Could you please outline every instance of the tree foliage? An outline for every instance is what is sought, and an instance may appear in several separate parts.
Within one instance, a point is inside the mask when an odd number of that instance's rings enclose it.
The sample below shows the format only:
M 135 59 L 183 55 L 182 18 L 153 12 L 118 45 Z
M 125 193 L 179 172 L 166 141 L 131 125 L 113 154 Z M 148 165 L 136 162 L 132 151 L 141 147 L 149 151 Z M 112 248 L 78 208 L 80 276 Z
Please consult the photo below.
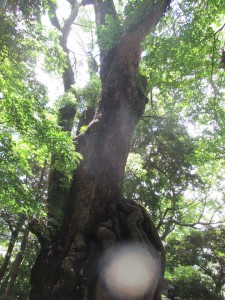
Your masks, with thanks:
M 185 299 L 223 299 L 225 281 L 224 283 L 224 261 L 225 257 L 224 246 L 224 226 L 220 226 L 218 227 L 209 227 L 199 231 L 192 231 L 184 238 L 181 234 L 180 238 L 174 237 L 168 240 L 166 248 L 169 254 L 167 261 L 168 272 L 170 277 L 173 281 L 177 290 L 178 295 Z M 182 286 L 184 281 L 187 281 L 189 286 L 187 290 L 183 290 Z

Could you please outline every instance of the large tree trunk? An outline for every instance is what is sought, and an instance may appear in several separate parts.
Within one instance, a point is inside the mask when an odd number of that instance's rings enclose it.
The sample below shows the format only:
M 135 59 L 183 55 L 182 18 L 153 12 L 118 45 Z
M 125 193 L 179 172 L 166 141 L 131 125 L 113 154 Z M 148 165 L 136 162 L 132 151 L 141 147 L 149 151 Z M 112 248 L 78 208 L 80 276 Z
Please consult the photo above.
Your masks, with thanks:
M 76 137 L 76 150 L 80 152 L 84 158 L 75 173 L 64 208 L 64 215 L 61 229 L 45 239 L 44 235 L 39 236 L 41 243 L 41 251 L 32 270 L 31 280 L 32 286 L 30 300 L 60 300 L 77 300 L 94 299 L 98 300 L 113 299 L 160 299 L 159 290 L 160 275 L 163 271 L 163 248 L 159 237 L 146 211 L 134 201 L 123 198 L 122 187 L 125 166 L 130 147 L 135 126 L 145 110 L 146 98 L 138 83 L 138 68 L 141 51 L 141 43 L 149 30 L 154 27 L 162 15 L 169 1 L 161 1 L 158 10 L 153 10 L 148 22 L 143 23 L 123 35 L 115 47 L 106 53 L 102 54 L 101 72 L 102 88 L 102 94 L 100 103 L 94 118 L 85 132 Z M 128 296 L 112 295 L 105 285 L 100 273 L 99 260 L 107 249 L 116 249 L 115 245 L 132 242 L 139 242 L 152 255 L 157 263 L 158 270 L 154 270 L 154 283 L 148 291 L 144 294 L 134 297 Z M 104 6 L 106 2 L 96 1 L 95 6 L 97 12 L 99 3 Z

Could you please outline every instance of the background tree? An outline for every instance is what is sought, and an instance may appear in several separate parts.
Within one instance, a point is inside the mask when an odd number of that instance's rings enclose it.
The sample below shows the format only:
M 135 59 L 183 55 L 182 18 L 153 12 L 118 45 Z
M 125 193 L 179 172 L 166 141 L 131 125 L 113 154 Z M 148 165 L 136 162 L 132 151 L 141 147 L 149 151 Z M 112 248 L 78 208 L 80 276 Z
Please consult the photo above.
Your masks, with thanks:
M 41 13 L 41 9 L 47 2 L 28 6 L 22 2 L 6 2 L 1 3 L 0 12 L 1 24 L 1 47 L 0 88 L 1 92 L 0 111 L 1 118 L 0 169 L 1 176 L 0 193 L 1 205 L 0 218 L 3 243 L 8 249 L 1 265 L 1 277 L 2 281 L 1 292 L 1 297 L 4 298 L 8 283 L 11 283 L 11 289 L 13 285 L 12 276 L 16 277 L 16 272 L 12 270 L 13 262 L 17 254 L 18 269 L 22 258 L 18 251 L 19 245 L 22 241 L 21 234 L 27 231 L 23 226 L 28 226 L 28 222 L 35 216 L 45 216 L 44 210 L 46 195 L 47 176 L 51 152 L 61 152 L 61 169 L 69 168 L 66 178 L 71 177 L 71 170 L 75 167 L 75 162 L 78 158 L 74 152 L 74 147 L 69 137 L 64 134 L 56 122 L 57 115 L 47 107 L 47 95 L 46 88 L 35 79 L 35 70 L 37 59 L 42 52 L 48 50 L 57 54 L 57 64 L 54 60 L 46 67 L 56 70 L 63 68 L 64 58 L 61 50 L 54 42 L 55 33 L 45 33 L 37 23 Z M 20 244 L 24 252 L 27 243 Z M 60 170 L 60 162 L 57 166 Z
M 174 282 L 176 291 L 181 298 L 182 299 L 207 299 L 207 297 L 213 299 L 224 299 L 224 287 L 225 283 L 224 262 L 225 255 L 224 248 L 224 226 L 217 227 L 210 227 L 200 231 L 191 231 L 183 240 L 183 236 L 179 239 L 175 237 L 168 240 L 166 248 L 169 253 L 167 263 L 168 271 L 170 275 Z M 184 280 L 187 280 L 189 284 L 188 290 L 182 288 Z

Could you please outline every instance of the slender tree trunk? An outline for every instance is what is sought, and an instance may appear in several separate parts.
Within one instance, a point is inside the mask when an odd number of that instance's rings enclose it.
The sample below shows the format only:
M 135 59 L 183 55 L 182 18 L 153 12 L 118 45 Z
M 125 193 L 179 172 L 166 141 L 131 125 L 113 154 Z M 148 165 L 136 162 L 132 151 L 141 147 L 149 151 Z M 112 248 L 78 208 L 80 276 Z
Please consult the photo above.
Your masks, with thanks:
M 106 52 L 101 50 L 101 68 L 102 94 L 97 111 L 87 130 L 76 138 L 76 150 L 82 154 L 83 159 L 75 173 L 63 210 L 63 219 L 61 229 L 46 238 L 38 233 L 41 244 L 41 250 L 33 268 L 31 278 L 32 288 L 30 296 L 30 300 L 79 300 L 94 299 L 99 300 L 122 299 L 114 296 L 108 291 L 100 274 L 99 261 L 107 249 L 113 249 L 118 244 L 132 241 L 141 243 L 155 258 L 159 262 L 158 268 L 162 270 L 155 271 L 155 283 L 147 293 L 136 299 L 160 300 L 159 289 L 160 273 L 163 273 L 163 247 L 156 230 L 149 216 L 143 208 L 133 201 L 123 197 L 122 188 L 125 166 L 130 147 L 135 126 L 143 114 L 146 103 L 146 97 L 139 85 L 138 70 L 141 51 L 141 43 L 147 34 L 157 23 L 168 5 L 169 1 L 159 1 L 159 5 L 149 14 L 146 20 L 124 34 L 114 48 Z M 112 10 L 111 1 L 95 1 L 95 11 L 100 17 L 99 22 L 101 23 L 101 16 L 107 14 L 107 9 Z M 123 299 L 135 299 L 125 297 Z
M 2 298 L 5 293 L 7 287 L 10 277 L 9 273 L 6 274 L 8 275 L 5 275 L 2 281 L 0 288 L 0 299 Z
M 222 294 L 221 293 L 221 291 L 223 287 L 225 284 L 225 279 L 224 266 L 222 265 L 220 269 L 218 278 L 215 281 L 214 279 L 215 287 L 215 293 L 218 295 Z
M 28 238 L 29 233 L 28 229 L 25 229 L 24 231 L 22 240 L 19 252 L 17 254 L 15 260 L 12 265 L 10 272 L 10 278 L 6 291 L 4 299 L 6 300 L 10 300 L 11 298 L 14 286 L 19 270 L 21 264 L 24 257 L 24 253 L 26 249 Z
M 14 247 L 15 243 L 17 239 L 21 228 L 24 222 L 24 217 L 21 217 L 16 226 L 14 230 L 12 231 L 11 236 L 8 247 L 7 251 L 0 269 L 0 282 L 1 282 L 7 270 L 11 257 Z

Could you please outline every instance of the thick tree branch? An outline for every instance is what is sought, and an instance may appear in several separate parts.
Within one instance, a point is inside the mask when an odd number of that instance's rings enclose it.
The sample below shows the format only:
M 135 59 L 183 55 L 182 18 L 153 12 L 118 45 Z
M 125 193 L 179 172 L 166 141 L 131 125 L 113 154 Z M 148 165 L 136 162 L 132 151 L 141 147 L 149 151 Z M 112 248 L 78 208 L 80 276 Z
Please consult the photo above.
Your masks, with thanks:
M 158 0 L 154 1 L 150 0 L 148 6 L 147 10 L 146 8 L 144 14 L 141 15 L 139 20 L 135 23 L 131 23 L 129 27 L 127 28 L 126 32 L 122 37 L 120 43 L 120 44 L 124 44 L 124 41 L 128 42 L 128 44 L 132 43 L 133 45 L 134 40 L 139 44 L 142 42 L 151 29 L 155 27 L 163 15 L 165 13 L 171 2 L 171 0 Z M 139 5 L 139 6 L 143 5 L 143 4 L 140 0 Z M 137 9 L 138 11 L 142 8 L 138 7 Z
M 66 54 L 66 60 L 67 66 L 64 71 L 63 75 L 64 89 L 66 91 L 68 91 L 75 82 L 74 75 L 71 62 L 69 55 L 69 50 L 67 46 L 68 37 L 71 31 L 71 29 L 72 25 L 76 18 L 81 4 L 76 1 L 78 0 L 74 0 L 72 5 L 71 6 L 71 11 L 70 15 L 67 20 L 66 19 L 62 30 L 62 37 L 60 43 L 63 49 Z
M 114 19 L 118 18 L 117 17 L 117 13 L 113 0 L 105 0 L 107 1 L 101 0 L 93 0 L 94 7 L 95 11 L 95 19 L 97 28 L 101 28 L 99 27 L 106 24 L 106 16 L 110 16 Z M 105 49 L 103 49 L 99 44 L 100 50 L 100 57 L 101 61 L 103 60 L 107 52 Z
M 56 12 L 56 5 L 52 2 L 50 6 L 51 11 L 49 13 L 49 17 L 51 22 L 53 26 L 61 32 L 62 32 L 62 36 L 59 42 L 62 48 L 66 55 L 66 67 L 64 70 L 63 75 L 64 91 L 68 91 L 75 82 L 73 68 L 72 70 L 72 66 L 69 55 L 70 52 L 67 46 L 68 37 L 71 31 L 72 24 L 73 24 L 78 14 L 79 8 L 80 8 L 82 4 L 77 2 L 77 0 L 73 0 L 75 1 L 68 1 L 71 5 L 71 12 L 69 16 L 65 21 L 63 26 L 61 26 L 58 18 Z
M 77 2 L 77 0 L 74 0 L 71 6 L 71 11 L 70 16 L 66 19 L 63 27 L 62 30 L 63 37 L 62 37 L 65 44 L 67 42 L 69 34 L 71 30 L 71 27 L 76 18 L 78 14 L 79 8 L 80 8 L 82 4 Z
M 51 23 L 54 27 L 60 31 L 63 29 L 61 27 L 59 21 L 56 14 L 56 4 L 52 2 L 50 2 L 50 7 L 49 18 Z
M 144 15 L 140 16 L 140 20 L 134 24 L 130 25 L 125 32 L 118 41 L 115 47 L 103 55 L 101 55 L 102 64 L 101 69 L 101 76 L 102 80 L 106 78 L 109 71 L 112 63 L 115 63 L 120 66 L 124 73 L 125 70 L 127 74 L 126 76 L 132 73 L 135 74 L 135 69 L 137 74 L 137 72 L 142 50 L 141 44 L 149 32 L 156 26 L 160 19 L 166 11 L 171 1 L 172 0 L 158 0 L 153 3 L 144 13 Z M 116 62 L 112 58 L 117 57 Z M 105 63 L 105 61 L 111 62 L 111 64 Z
M 107 1 L 99 0 L 93 0 L 94 7 L 95 9 L 96 23 L 97 27 L 102 26 L 100 25 L 105 25 L 106 17 L 107 15 L 112 17 L 115 18 L 117 17 L 117 14 L 113 0 L 105 0 Z

